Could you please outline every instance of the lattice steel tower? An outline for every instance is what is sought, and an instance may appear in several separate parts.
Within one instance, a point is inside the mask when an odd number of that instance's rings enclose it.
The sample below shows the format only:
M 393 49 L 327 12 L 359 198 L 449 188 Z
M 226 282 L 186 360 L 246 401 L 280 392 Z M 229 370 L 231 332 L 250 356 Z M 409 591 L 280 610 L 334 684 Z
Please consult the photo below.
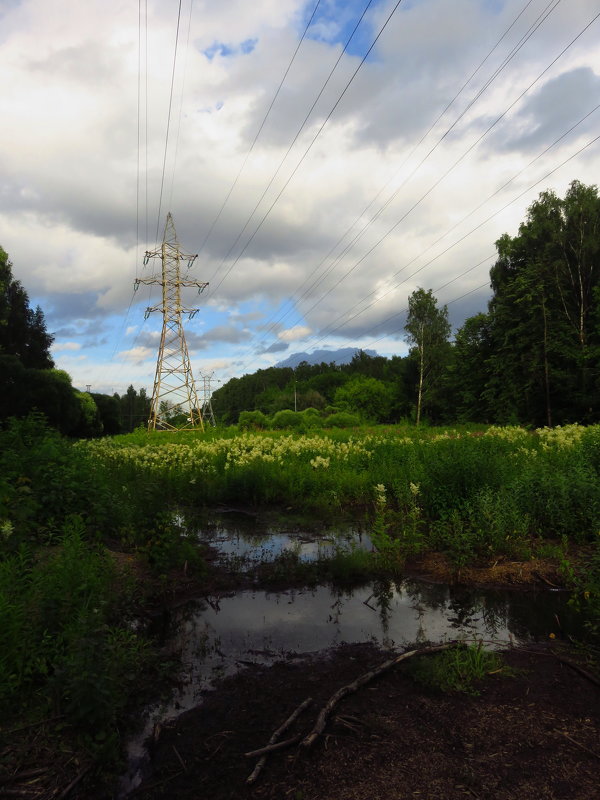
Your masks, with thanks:
M 162 265 L 161 275 L 155 275 L 149 278 L 136 278 L 135 289 L 141 284 L 159 284 L 162 288 L 162 301 L 155 306 L 146 308 L 145 319 L 154 311 L 159 311 L 164 315 L 148 424 L 148 430 L 179 430 L 203 428 L 202 412 L 194 381 L 182 323 L 182 315 L 187 314 L 190 320 L 199 310 L 182 307 L 181 289 L 185 287 L 197 287 L 200 294 L 209 284 L 181 277 L 181 264 L 185 263 L 188 271 L 198 256 L 181 253 L 172 216 L 168 212 L 162 244 L 159 249 L 145 252 L 144 265 L 154 258 L 160 258 Z

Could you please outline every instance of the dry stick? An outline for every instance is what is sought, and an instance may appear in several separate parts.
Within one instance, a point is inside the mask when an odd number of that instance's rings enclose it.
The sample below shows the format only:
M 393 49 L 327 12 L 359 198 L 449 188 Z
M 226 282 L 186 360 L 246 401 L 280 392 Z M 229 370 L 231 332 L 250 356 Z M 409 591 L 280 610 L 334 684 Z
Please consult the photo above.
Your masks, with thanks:
M 572 660 L 560 655 L 552 650 L 550 651 L 558 661 L 568 666 L 596 685 L 596 686 L 600 686 L 600 681 L 591 673 Z
M 79 773 L 57 797 L 57 800 L 62 800 L 67 797 L 72 790 L 87 774 L 91 769 L 93 765 L 89 763 L 89 765 L 79 772 Z
M 15 773 L 9 776 L 0 777 L 0 785 L 22 781 L 32 777 L 39 776 L 48 772 L 48 768 L 44 767 L 45 768 L 37 768 Z
M 373 670 L 364 674 L 351 683 L 339 689 L 329 700 L 321 711 L 313 729 L 301 742 L 302 747 L 310 747 L 324 730 L 328 717 L 339 701 L 345 696 L 356 691 L 362 686 L 397 664 L 413 656 L 438 652 L 456 646 L 456 642 L 443 644 L 406 652 L 385 662 Z
M 267 745 L 255 750 L 247 752 L 243 755 L 248 758 L 257 757 L 289 747 L 299 742 L 302 737 L 302 733 L 282 741 Z
M 45 718 L 36 722 L 31 723 L 20 727 L 14 728 L 5 732 L 7 734 L 11 734 L 37 727 L 57 721 L 58 721 L 64 718 L 64 714 L 60 714 L 49 718 Z
M 175 746 L 176 745 L 172 745 L 173 750 L 182 767 L 183 767 L 184 772 L 187 772 L 187 768 L 185 763 L 183 759 Z
M 283 733 L 312 702 L 312 698 L 307 698 L 270 737 L 268 744 L 268 746 L 275 744 Z M 267 759 L 267 755 L 265 754 L 260 758 L 253 771 L 245 782 L 250 785 L 255 782 Z
M 600 755 L 586 746 L 578 742 L 565 732 L 555 728 L 556 732 L 562 735 L 575 745 L 596 758 L 600 759 Z

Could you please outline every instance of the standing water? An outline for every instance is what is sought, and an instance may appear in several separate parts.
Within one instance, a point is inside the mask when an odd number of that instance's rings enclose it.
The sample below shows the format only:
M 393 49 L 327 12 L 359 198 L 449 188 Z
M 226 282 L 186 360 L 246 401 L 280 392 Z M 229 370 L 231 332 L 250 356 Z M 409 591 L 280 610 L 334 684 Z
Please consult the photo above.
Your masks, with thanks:
M 172 719 L 201 703 L 202 692 L 214 688 L 216 680 L 254 664 L 269 664 L 279 660 L 305 657 L 341 644 L 370 642 L 387 649 L 401 650 L 412 644 L 467 639 L 482 639 L 498 647 L 540 639 L 568 628 L 570 616 L 565 595 L 558 593 L 466 589 L 406 579 L 401 581 L 378 580 L 350 589 L 337 589 L 329 585 L 273 592 L 258 589 L 237 591 L 224 597 L 193 599 L 173 613 L 168 636 L 169 649 L 181 659 L 182 668 L 175 691 L 168 702 L 149 708 L 143 729 L 128 746 L 130 771 L 122 779 L 120 796 L 124 796 L 140 783 L 147 755 L 144 744 L 155 725 Z M 323 557 L 339 546 L 370 547 L 369 538 L 357 531 L 313 533 L 295 530 L 285 532 L 260 526 L 252 517 L 224 515 L 203 528 L 198 537 L 215 549 L 223 563 L 235 562 L 237 568 L 273 560 L 289 550 L 305 561 Z

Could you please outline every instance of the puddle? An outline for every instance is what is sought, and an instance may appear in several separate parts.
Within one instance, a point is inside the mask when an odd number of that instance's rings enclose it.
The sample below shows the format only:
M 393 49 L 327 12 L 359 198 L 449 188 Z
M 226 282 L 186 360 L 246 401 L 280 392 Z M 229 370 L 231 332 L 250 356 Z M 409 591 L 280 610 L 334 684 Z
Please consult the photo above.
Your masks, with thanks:
M 276 592 L 244 590 L 225 597 L 192 600 L 173 614 L 168 639 L 169 648 L 181 658 L 182 670 L 170 701 L 147 710 L 144 727 L 128 746 L 129 770 L 122 780 L 118 797 L 124 797 L 139 784 L 148 757 L 143 742 L 150 736 L 156 723 L 170 720 L 201 703 L 202 692 L 214 688 L 215 681 L 253 664 L 269 664 L 285 658 L 298 658 L 346 643 L 372 642 L 386 648 L 404 649 L 408 644 L 478 638 L 498 646 L 548 639 L 549 634 L 573 632 L 574 616 L 564 594 L 545 592 L 516 592 L 493 590 L 469 590 L 408 580 L 396 582 L 378 580 L 347 591 L 325 586 Z M 252 519 L 227 526 L 222 519 L 203 529 L 202 539 L 219 550 L 222 558 L 242 558 L 251 563 L 272 559 L 289 547 L 308 560 L 324 553 L 323 548 L 334 547 L 341 539 L 328 532 L 312 534 L 263 530 Z M 346 532 L 341 544 L 370 547 L 368 538 L 356 531 Z
M 370 550 L 372 546 L 368 535 L 358 528 L 347 529 L 327 528 L 317 531 L 301 527 L 282 530 L 282 526 L 275 527 L 263 524 L 250 515 L 232 511 L 214 517 L 197 528 L 195 535 L 199 540 L 215 549 L 218 553 L 220 562 L 224 564 L 234 562 L 238 568 L 250 568 L 258 563 L 268 563 L 285 553 L 292 552 L 302 561 L 308 562 L 329 557 L 339 548 L 348 549 L 355 547 Z

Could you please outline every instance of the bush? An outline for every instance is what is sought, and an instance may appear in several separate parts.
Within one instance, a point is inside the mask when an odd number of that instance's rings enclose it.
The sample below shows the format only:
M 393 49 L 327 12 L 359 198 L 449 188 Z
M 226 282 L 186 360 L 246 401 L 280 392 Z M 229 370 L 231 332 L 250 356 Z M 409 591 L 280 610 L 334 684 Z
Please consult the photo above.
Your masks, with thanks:
M 297 429 L 302 427 L 304 421 L 303 412 L 295 412 L 291 410 L 282 410 L 275 413 L 271 421 L 271 425 L 273 429 Z
M 358 427 L 360 423 L 359 417 L 348 412 L 338 412 L 330 415 L 323 420 L 323 426 L 327 428 L 341 428 Z
M 259 410 L 254 411 L 244 411 L 240 413 L 238 423 L 238 428 L 243 431 L 254 430 L 265 430 L 270 426 L 267 418 L 264 413 Z

